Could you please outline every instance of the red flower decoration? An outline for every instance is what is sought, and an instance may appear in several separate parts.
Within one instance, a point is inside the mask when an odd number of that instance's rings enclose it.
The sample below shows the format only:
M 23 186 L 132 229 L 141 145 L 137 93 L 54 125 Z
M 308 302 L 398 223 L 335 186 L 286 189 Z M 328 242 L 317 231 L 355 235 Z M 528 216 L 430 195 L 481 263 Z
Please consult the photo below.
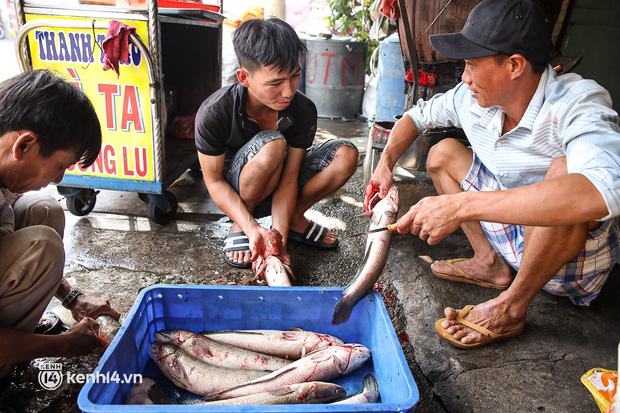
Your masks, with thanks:
M 437 75 L 433 74 L 427 73 L 421 70 L 418 70 L 419 78 L 419 83 L 421 86 L 434 87 L 437 79 Z M 413 71 L 410 69 L 406 71 L 405 81 L 409 83 L 414 83 L 414 78 Z
M 419 74 L 419 83 L 421 86 L 434 87 L 437 79 L 437 75 L 427 73 L 421 70 L 418 70 Z
M 405 80 L 406 82 L 411 83 L 415 80 L 414 79 L 413 73 L 411 69 L 410 69 L 406 71 Z

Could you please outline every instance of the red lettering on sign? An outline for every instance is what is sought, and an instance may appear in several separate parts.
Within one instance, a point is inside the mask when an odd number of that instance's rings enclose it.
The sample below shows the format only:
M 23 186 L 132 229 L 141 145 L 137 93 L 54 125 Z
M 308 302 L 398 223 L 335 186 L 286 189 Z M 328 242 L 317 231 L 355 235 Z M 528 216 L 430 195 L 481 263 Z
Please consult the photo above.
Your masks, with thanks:
M 135 160 L 135 167 L 137 175 L 142 178 L 146 177 L 148 171 L 147 156 L 147 148 L 143 147 L 134 147 Z
M 82 172 L 86 172 L 89 170 L 93 174 L 100 175 L 107 174 L 113 176 L 117 175 L 115 147 L 108 143 L 103 145 L 98 157 L 95 162 L 91 165 L 90 169 L 82 168 L 79 163 L 73 165 L 66 170 L 73 173 L 76 169 Z
M 351 64 L 350 60 L 346 57 L 342 60 L 341 67 L 342 76 L 341 81 L 341 86 L 344 86 L 346 74 L 347 66 L 352 69 L 355 74 L 356 83 L 359 84 L 360 82 L 360 74 L 361 60 L 361 56 L 358 56 L 357 60 L 355 64 Z
M 330 53 L 324 52 L 326 53 L 322 53 L 322 56 L 326 56 L 327 57 L 327 61 L 326 66 L 324 80 L 324 85 L 326 85 L 328 80 L 330 67 L 332 57 L 336 57 L 338 55 L 335 53 Z
M 107 130 L 116 130 L 116 121 L 115 104 L 115 100 L 114 96 L 120 94 L 120 86 L 116 84 L 98 84 L 98 92 L 104 96 L 104 102 L 106 125 Z
M 316 78 L 317 64 L 318 58 L 315 54 L 314 57 L 314 70 L 312 71 L 313 75 L 311 79 L 310 75 L 310 71 L 308 69 L 310 65 L 309 58 L 308 58 L 307 62 L 306 75 L 306 81 L 311 84 L 315 82 Z
M 121 118 L 121 131 L 129 131 L 129 124 L 133 123 L 135 131 L 143 133 L 144 129 L 138 93 L 138 88 L 134 85 L 125 85 L 123 92 L 123 102 Z
M 124 176 L 134 176 L 135 174 L 134 170 L 129 168 L 129 159 L 128 152 L 129 154 L 128 147 L 126 146 L 122 146 L 122 154 L 123 168 L 123 172 Z
M 117 175 L 116 157 L 115 148 L 111 145 L 105 145 L 102 151 L 104 161 L 105 170 L 107 174 L 112 175 Z

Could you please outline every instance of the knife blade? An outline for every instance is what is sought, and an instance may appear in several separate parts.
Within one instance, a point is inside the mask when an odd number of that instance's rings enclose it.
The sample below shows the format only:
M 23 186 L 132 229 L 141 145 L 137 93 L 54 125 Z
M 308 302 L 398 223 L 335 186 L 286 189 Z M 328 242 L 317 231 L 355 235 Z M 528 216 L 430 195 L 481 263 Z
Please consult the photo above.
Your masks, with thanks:
M 378 232 L 387 231 L 391 231 L 396 229 L 396 224 L 390 224 L 390 225 L 363 232 L 352 235 L 348 238 L 356 237 L 362 235 L 366 235 Z

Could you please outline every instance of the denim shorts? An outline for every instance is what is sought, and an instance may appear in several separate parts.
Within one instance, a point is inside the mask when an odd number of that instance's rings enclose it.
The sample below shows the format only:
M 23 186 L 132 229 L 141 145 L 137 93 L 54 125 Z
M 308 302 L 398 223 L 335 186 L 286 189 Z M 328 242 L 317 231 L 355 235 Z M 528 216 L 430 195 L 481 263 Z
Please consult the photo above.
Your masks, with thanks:
M 307 150 L 301 165 L 298 183 L 299 192 L 304 186 L 312 177 L 327 168 L 334 156 L 337 150 L 344 146 L 349 146 L 357 149 L 353 143 L 345 139 L 331 139 L 318 144 L 314 145 Z M 248 142 L 236 153 L 231 161 L 228 169 L 224 171 L 224 176 L 227 181 L 234 188 L 237 193 L 239 192 L 239 180 L 240 174 L 243 168 L 260 150 L 265 144 L 275 139 L 284 139 L 284 137 L 279 131 L 261 131 Z M 259 218 L 267 216 L 271 214 L 271 195 L 270 195 L 256 207 L 253 214 L 255 218 Z
M 589 233 L 583 249 L 577 256 L 562 267 L 554 277 L 542 289 L 554 295 L 567 296 L 576 305 L 587 306 L 600 292 L 603 285 L 606 281 L 612 268 L 619 258 L 619 248 L 618 235 L 620 231 L 617 217 L 603 222 L 600 227 Z M 481 221 L 480 223 L 487 238 L 493 247 L 503 260 L 516 270 L 520 268 L 524 246 L 524 226 L 495 223 Z M 500 184 L 494 176 L 474 153 L 472 165 L 467 177 L 461 182 L 461 188 L 465 191 L 493 191 L 500 190 Z

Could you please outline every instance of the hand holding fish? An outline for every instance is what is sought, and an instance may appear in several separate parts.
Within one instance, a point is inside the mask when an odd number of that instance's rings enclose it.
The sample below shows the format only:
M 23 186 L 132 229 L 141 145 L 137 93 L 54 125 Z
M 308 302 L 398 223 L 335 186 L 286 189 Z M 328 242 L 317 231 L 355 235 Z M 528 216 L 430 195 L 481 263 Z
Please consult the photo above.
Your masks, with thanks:
M 457 195 L 439 195 L 441 196 L 428 197 L 424 198 L 410 208 L 411 209 L 397 221 L 397 231 L 402 234 L 409 232 L 420 237 L 430 245 L 434 245 L 440 242 L 444 238 L 458 229 L 462 222 L 458 217 L 459 204 Z
M 365 192 L 363 205 L 365 212 L 373 209 L 375 203 L 387 196 L 388 192 L 392 185 L 392 173 L 388 170 L 383 169 L 378 166 L 365 188 Z
M 59 335 L 58 338 L 63 340 L 66 343 L 62 346 L 66 349 L 58 355 L 66 356 L 80 356 L 89 354 L 94 349 L 103 345 L 97 335 L 97 332 L 99 328 L 98 324 L 93 320 L 86 317 L 67 330 L 64 334 Z
M 290 257 L 286 252 L 282 240 L 282 236 L 277 229 L 272 229 L 267 232 L 267 236 L 264 239 L 265 242 L 264 247 L 259 253 L 257 257 L 252 264 L 252 268 L 257 276 L 266 279 L 268 286 L 292 286 L 288 277 L 289 273 L 292 277 L 292 272 L 290 268 Z
M 100 315 L 108 315 L 118 320 L 120 317 L 120 313 L 112 308 L 108 300 L 91 296 L 84 294 L 79 294 L 70 305 L 71 312 L 75 320 L 78 321 L 85 317 L 95 318 Z

